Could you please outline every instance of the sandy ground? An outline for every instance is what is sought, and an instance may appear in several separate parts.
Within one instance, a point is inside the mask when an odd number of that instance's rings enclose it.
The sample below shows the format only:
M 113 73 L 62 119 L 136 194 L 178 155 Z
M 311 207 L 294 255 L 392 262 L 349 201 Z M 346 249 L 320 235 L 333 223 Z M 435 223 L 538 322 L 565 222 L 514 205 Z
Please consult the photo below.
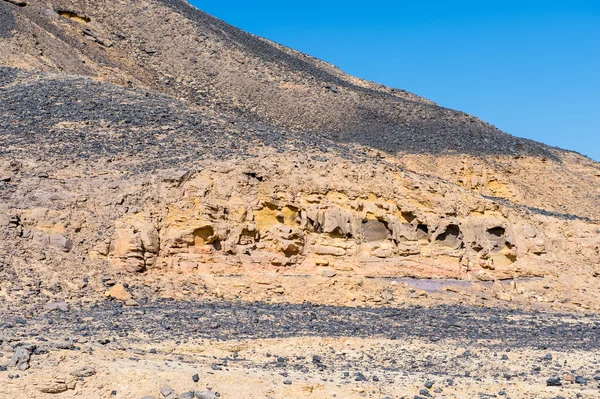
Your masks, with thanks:
M 175 393 L 167 398 L 184 398 L 187 391 L 212 392 L 223 398 L 435 398 L 598 398 L 600 389 L 594 377 L 600 376 L 597 324 L 600 320 L 594 316 L 560 315 L 451 307 L 378 310 L 285 305 L 237 304 L 209 306 L 199 303 L 162 304 L 132 309 L 106 305 L 42 315 L 25 321 L 13 316 L 4 317 L 0 336 L 3 340 L 1 363 L 9 360 L 14 350 L 34 343 L 38 349 L 31 356 L 28 369 L 22 371 L 11 367 L 0 373 L 0 398 L 141 398 L 149 396 L 162 399 L 161 388 L 170 387 Z M 318 325 L 329 318 L 329 327 L 314 327 L 314 334 L 303 316 L 312 312 Z M 71 374 L 85 368 L 94 370 L 92 375 L 77 378 Z M 559 377 L 563 386 L 547 386 L 547 379 Z M 421 333 L 430 328 L 433 333 L 425 338 Z M 368 325 L 381 333 L 371 335 Z M 426 319 L 440 328 L 427 327 Z M 197 373 L 198 383 L 192 380 Z

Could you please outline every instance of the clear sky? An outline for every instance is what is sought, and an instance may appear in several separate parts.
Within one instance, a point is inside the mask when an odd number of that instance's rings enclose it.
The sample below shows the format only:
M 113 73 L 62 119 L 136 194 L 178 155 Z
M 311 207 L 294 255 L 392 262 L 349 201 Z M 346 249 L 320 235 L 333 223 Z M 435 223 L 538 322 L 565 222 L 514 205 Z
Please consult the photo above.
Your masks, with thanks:
M 301 1 L 269 0 L 190 0 L 195 6 L 240 28 L 325 60 L 356 76 L 413 92 L 436 102 L 441 105 L 473 114 L 512 134 L 579 152 L 600 161 L 600 0 L 562 0 L 447 1 L 423 0 L 417 1 L 387 0 L 373 1 L 305 0 Z

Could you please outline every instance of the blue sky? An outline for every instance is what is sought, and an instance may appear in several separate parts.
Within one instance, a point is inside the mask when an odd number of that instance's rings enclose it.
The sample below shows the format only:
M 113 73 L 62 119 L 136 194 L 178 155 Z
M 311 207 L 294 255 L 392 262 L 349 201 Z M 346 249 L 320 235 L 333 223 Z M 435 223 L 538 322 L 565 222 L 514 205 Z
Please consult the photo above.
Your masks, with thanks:
M 328 0 L 281 1 L 190 0 L 197 7 L 238 27 L 325 60 L 356 76 L 413 92 L 437 102 L 441 105 L 473 114 L 512 134 L 580 152 L 600 161 L 600 0 L 582 1 L 523 0 L 485 1 L 375 1 L 367 2 Z

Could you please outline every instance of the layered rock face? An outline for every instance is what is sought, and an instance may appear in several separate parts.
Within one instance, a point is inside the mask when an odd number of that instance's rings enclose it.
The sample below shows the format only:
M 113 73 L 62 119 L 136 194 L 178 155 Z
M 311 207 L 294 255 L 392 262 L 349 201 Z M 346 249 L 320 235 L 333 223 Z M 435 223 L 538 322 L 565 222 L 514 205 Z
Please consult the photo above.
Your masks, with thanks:
M 288 275 L 320 275 L 331 271 L 366 277 L 406 277 L 493 280 L 535 276 L 552 278 L 567 274 L 593 277 L 598 274 L 600 240 L 597 224 L 558 215 L 548 215 L 486 198 L 447 182 L 403 171 L 392 165 L 359 165 L 333 156 L 326 162 L 315 161 L 308 155 L 294 157 L 271 155 L 267 159 L 207 162 L 193 170 L 164 170 L 155 174 L 123 178 L 108 170 L 97 170 L 97 176 L 80 176 L 78 164 L 46 177 L 29 176 L 25 166 L 15 180 L 15 194 L 0 210 L 3 251 L 14 263 L 25 256 L 34 258 L 50 270 L 63 267 L 62 272 L 76 275 L 84 270 L 102 270 L 136 274 L 173 272 L 185 275 L 223 275 L 273 273 Z M 33 208 L 19 206 L 23 200 Z M 56 191 L 57 185 L 70 188 Z
M 242 172 L 217 173 L 206 170 L 182 177 L 175 188 L 163 181 L 153 188 L 160 199 L 157 205 L 141 205 L 144 210 L 117 220 L 112 238 L 100 244 L 98 254 L 110 257 L 113 266 L 132 272 L 155 268 L 208 273 L 238 267 L 244 270 L 279 268 L 284 272 L 309 273 L 320 267 L 340 267 L 370 276 L 468 277 L 490 278 L 504 274 L 543 274 L 542 270 L 527 270 L 528 264 L 546 252 L 544 240 L 531 224 L 509 220 L 498 205 L 482 200 L 465 203 L 458 190 L 447 187 L 431 187 L 433 194 L 427 195 L 418 183 L 428 185 L 392 169 L 368 173 L 355 166 L 353 173 L 343 172 L 349 166 L 310 165 L 299 160 L 294 163 L 281 159 L 270 170 L 262 166 L 248 167 L 242 164 Z M 351 188 L 355 179 L 366 182 L 359 190 Z M 520 267 L 514 265 L 520 257 L 524 258 Z M 444 198 L 444 193 L 455 199 Z

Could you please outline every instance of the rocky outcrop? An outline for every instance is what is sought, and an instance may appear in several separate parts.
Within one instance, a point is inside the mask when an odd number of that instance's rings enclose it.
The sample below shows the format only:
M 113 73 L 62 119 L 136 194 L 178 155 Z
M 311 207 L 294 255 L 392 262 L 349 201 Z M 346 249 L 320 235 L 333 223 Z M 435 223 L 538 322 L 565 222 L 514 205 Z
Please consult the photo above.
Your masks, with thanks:
M 489 280 L 574 273 L 591 276 L 600 275 L 598 267 L 600 241 L 596 223 L 564 216 L 538 213 L 478 195 L 467 189 L 433 178 L 406 172 L 391 165 L 365 166 L 330 157 L 333 162 L 315 162 L 310 155 L 271 157 L 271 162 L 239 161 L 208 161 L 195 170 L 164 171 L 155 174 L 120 180 L 118 191 L 112 178 L 99 177 L 83 180 L 64 171 L 61 180 L 78 190 L 66 192 L 60 199 L 61 207 L 45 208 L 28 199 L 20 204 L 32 204 L 30 209 L 7 203 L 0 209 L 0 233 L 4 238 L 3 249 L 14 258 L 31 257 L 50 269 L 60 264 L 73 265 L 60 270 L 76 272 L 98 269 L 132 274 L 174 272 L 189 275 L 251 274 L 265 272 L 322 275 L 323 271 L 353 276 L 447 278 Z M 24 168 L 11 183 L 19 193 L 31 191 L 30 198 L 41 197 L 54 184 L 52 179 L 39 179 L 31 186 Z M 7 249 L 8 240 L 23 253 Z M 356 181 L 369 181 L 357 186 Z
M 105 210 L 78 221 L 72 211 L 49 210 L 44 208 L 13 210 L 7 209 L 1 214 L 5 232 L 21 229 L 21 239 L 29 240 L 31 246 L 47 251 L 85 253 L 85 246 L 90 245 L 86 262 L 106 262 L 111 269 L 132 273 L 172 270 L 182 273 L 211 274 L 270 268 L 300 273 L 320 273 L 322 265 L 349 270 L 358 275 L 440 277 L 490 279 L 545 274 L 542 264 L 569 262 L 564 247 L 555 244 L 568 239 L 565 232 L 556 228 L 556 218 L 522 212 L 440 181 L 404 172 L 382 165 L 374 171 L 354 165 L 354 176 L 347 175 L 348 164 L 341 160 L 336 166 L 300 158 L 280 160 L 271 165 L 257 165 L 250 161 L 240 169 L 227 168 L 227 163 L 213 163 L 196 171 L 163 172 L 142 183 L 127 182 L 127 202 L 116 199 L 122 195 L 101 192 L 91 187 L 76 196 L 88 198 L 83 208 L 103 204 Z M 592 261 L 598 254 L 592 226 L 585 221 L 560 221 L 571 230 L 575 224 L 583 225 L 590 235 L 590 245 L 585 254 Z M 372 175 L 372 182 L 364 188 L 353 183 L 364 174 Z M 247 179 L 250 169 L 263 180 Z M 99 226 L 105 226 L 101 232 L 91 232 Z
M 153 226 L 142 218 L 128 218 L 127 220 L 119 221 L 115 227 L 115 233 L 110 243 L 103 242 L 98 245 L 96 251 L 99 255 L 110 256 L 113 266 L 118 267 L 128 272 L 139 272 L 144 271 L 154 265 L 160 248 L 160 243 L 158 233 Z

